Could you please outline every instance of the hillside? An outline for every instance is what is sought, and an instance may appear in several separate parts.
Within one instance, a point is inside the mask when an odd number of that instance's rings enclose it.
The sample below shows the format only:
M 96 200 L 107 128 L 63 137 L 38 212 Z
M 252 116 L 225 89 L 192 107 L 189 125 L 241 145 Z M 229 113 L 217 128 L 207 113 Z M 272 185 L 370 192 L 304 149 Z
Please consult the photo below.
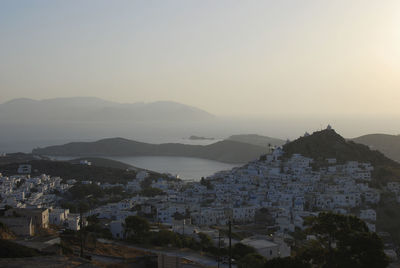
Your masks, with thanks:
M 265 153 L 266 149 L 262 147 L 239 142 L 226 140 L 207 145 L 192 145 L 172 143 L 158 144 L 149 144 L 121 138 L 113 138 L 111 139 L 105 139 L 94 142 L 76 142 L 63 145 L 46 147 L 33 150 L 33 154 L 40 155 L 65 156 L 93 157 L 100 156 L 171 156 L 194 157 L 208 159 L 222 162 L 233 163 L 244 163 L 258 158 L 261 154 Z
M 125 183 L 130 180 L 134 179 L 136 175 L 136 171 L 127 171 L 123 169 L 107 167 L 82 165 L 78 164 L 74 164 L 64 161 L 35 160 L 24 162 L 24 163 L 32 165 L 32 176 L 37 176 L 43 174 L 47 174 L 53 176 L 58 176 L 66 180 L 70 179 L 83 180 L 95 180 L 100 182 L 119 183 Z M 0 173 L 6 176 L 9 176 L 17 174 L 17 170 L 20 163 L 8 163 L 10 164 L 0 165 Z M 150 174 L 156 176 L 158 173 L 151 172 Z
M 111 168 L 122 169 L 139 169 L 131 165 L 119 161 L 103 158 L 93 157 L 85 158 L 79 158 L 66 161 L 73 164 L 80 164 L 80 160 L 86 160 L 91 162 L 92 166 Z M 4 156 L 0 157 L 0 165 L 12 164 L 19 163 L 24 163 L 35 160 L 50 160 L 50 158 L 42 156 L 35 155 L 27 153 L 11 153 Z
M 390 165 L 400 167 L 400 164 L 388 158 L 383 154 L 376 150 L 371 150 L 368 146 L 356 143 L 352 141 L 348 141 L 334 131 L 335 130 L 324 130 L 315 132 L 311 135 L 299 138 L 283 146 L 284 151 L 288 155 L 295 153 L 300 153 L 305 156 L 313 158 L 316 161 L 322 164 L 326 158 L 336 158 L 339 163 L 342 163 L 353 160 L 363 162 L 369 162 L 375 166 L 380 165 Z
M 0 157 L 0 165 L 8 164 L 13 163 L 21 163 L 29 161 L 36 160 L 43 158 L 47 159 L 48 158 L 35 156 L 31 154 L 21 153 L 10 153 Z
M 360 136 L 360 137 L 352 139 L 355 142 L 363 144 L 368 146 L 372 149 L 381 151 L 383 153 L 388 157 L 400 163 L 400 135 L 377 134 L 370 134 L 368 135 Z
M 400 181 L 400 164 L 390 159 L 380 152 L 376 150 L 371 150 L 368 146 L 350 141 L 345 139 L 334 131 L 335 130 L 324 130 L 315 132 L 311 135 L 299 138 L 283 146 L 283 150 L 285 151 L 285 158 L 295 153 L 299 153 L 303 155 L 314 159 L 314 167 L 316 168 L 327 165 L 326 158 L 336 158 L 339 164 L 348 161 L 370 162 L 374 166 L 373 177 L 373 182 L 377 188 L 384 185 L 389 181 Z
M 255 134 L 242 134 L 238 135 L 234 135 L 230 136 L 227 140 L 229 140 L 246 143 L 267 148 L 269 144 L 276 146 L 280 146 L 284 144 L 285 142 L 286 141 L 276 138 L 272 138 L 267 136 L 263 136 Z

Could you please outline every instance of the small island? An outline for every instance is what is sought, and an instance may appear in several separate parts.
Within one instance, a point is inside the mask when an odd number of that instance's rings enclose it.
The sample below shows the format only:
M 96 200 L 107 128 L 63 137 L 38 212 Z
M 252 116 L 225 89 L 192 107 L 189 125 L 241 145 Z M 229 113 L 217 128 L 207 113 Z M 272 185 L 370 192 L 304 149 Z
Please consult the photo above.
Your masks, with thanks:
M 215 138 L 204 137 L 192 135 L 192 136 L 189 137 L 189 140 L 215 140 Z

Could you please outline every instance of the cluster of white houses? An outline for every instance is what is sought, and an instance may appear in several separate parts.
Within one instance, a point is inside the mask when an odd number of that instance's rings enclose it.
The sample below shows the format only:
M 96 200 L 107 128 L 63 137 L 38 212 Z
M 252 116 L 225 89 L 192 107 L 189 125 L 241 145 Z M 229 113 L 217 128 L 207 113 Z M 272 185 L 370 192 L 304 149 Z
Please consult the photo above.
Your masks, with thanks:
M 263 208 L 267 209 L 275 221 L 273 226 L 281 232 L 294 231 L 296 227 L 303 228 L 303 219 L 307 216 L 316 215 L 321 211 L 332 211 L 344 214 L 355 214 L 365 221 L 371 230 L 375 232 L 376 213 L 371 207 L 380 201 L 380 191 L 368 186 L 373 168 L 370 164 L 351 161 L 344 164 L 338 164 L 335 159 L 326 159 L 327 166 L 316 171 L 311 168 L 312 159 L 296 154 L 292 155 L 290 159 L 282 162 L 283 151 L 278 148 L 263 161 L 254 161 L 242 167 L 217 173 L 206 179 L 207 183 L 193 182 L 189 183 L 161 180 L 155 181 L 152 186 L 163 190 L 167 194 L 150 198 L 138 196 L 122 203 L 111 204 L 90 212 L 122 223 L 114 223 L 115 226 L 122 226 L 124 217 L 141 212 L 145 214 L 152 214 L 155 221 L 173 226 L 177 215 L 189 217 L 193 225 L 200 228 L 206 226 L 225 225 L 230 218 L 236 224 L 254 223 L 256 212 Z M 120 228 L 114 233 L 121 235 Z
M 3 217 L 0 217 L 0 222 L 8 226 L 16 235 L 27 236 L 31 236 L 43 229 L 47 229 L 51 225 L 56 225 L 61 226 L 67 229 L 76 230 L 80 230 L 80 214 L 69 213 L 69 210 L 54 208 L 59 198 L 58 194 L 67 191 L 77 181 L 73 180 L 63 183 L 61 177 L 51 177 L 47 175 L 43 175 L 36 177 L 31 177 L 28 175 L 16 175 L 8 177 L 0 175 L 0 195 L 1 199 L 0 206 L 5 211 Z M 28 173 L 31 168 L 30 165 L 21 165 L 18 170 L 19 173 Z
M 76 231 L 80 230 L 80 214 L 75 214 L 69 213 L 69 211 L 64 209 L 32 208 L 12 208 L 5 210 L 4 215 L 0 218 L 0 222 L 4 224 L 12 231 L 19 236 L 33 236 L 36 234 L 41 233 L 42 230 L 49 228 L 50 225 L 54 225 L 62 227 L 72 230 Z
M 62 183 L 61 177 L 51 177 L 47 175 L 43 175 L 36 177 L 31 177 L 28 175 L 17 175 L 8 177 L 2 176 L 0 172 L 0 194 L 1 198 L 0 207 L 9 206 L 17 208 L 36 207 L 48 207 L 52 205 L 57 201 L 57 197 L 56 193 L 62 193 L 68 190 L 73 185 Z M 24 168 L 30 168 L 30 165 L 20 165 Z
M 123 225 L 125 217 L 139 213 L 152 216 L 154 221 L 169 225 L 174 231 L 187 234 L 195 234 L 199 232 L 207 232 L 215 238 L 219 235 L 211 227 L 221 225 L 226 225 L 230 219 L 236 224 L 244 224 L 253 223 L 258 212 L 263 209 L 267 211 L 274 220 L 269 227 L 276 231 L 274 238 L 284 237 L 287 233 L 293 231 L 297 228 L 304 228 L 303 223 L 305 217 L 315 215 L 322 211 L 332 211 L 343 214 L 353 214 L 365 220 L 370 230 L 375 231 L 376 213 L 372 208 L 380 199 L 380 190 L 369 187 L 373 167 L 368 163 L 360 163 L 355 161 L 339 164 L 334 158 L 326 159 L 326 166 L 315 171 L 311 167 L 312 159 L 296 154 L 292 155 L 288 160 L 282 160 L 283 151 L 278 148 L 271 154 L 267 155 L 265 160 L 252 162 L 242 167 L 216 173 L 202 182 L 193 182 L 171 181 L 160 179 L 153 181 L 152 187 L 161 189 L 167 194 L 149 198 L 138 195 L 128 200 L 106 205 L 93 210 L 88 214 L 96 214 L 103 218 L 111 219 L 110 228 L 115 238 L 123 237 Z M 275 244 L 280 249 L 283 244 L 275 241 L 263 241 L 258 238 L 250 238 L 247 242 L 259 245 Z M 136 187 L 140 187 L 140 181 L 142 177 L 135 182 Z M 282 252 L 288 252 L 279 249 L 279 256 L 284 256 Z M 132 184 L 128 182 L 127 189 L 132 188 Z
M 283 160 L 283 149 L 277 148 L 263 160 L 251 162 L 244 166 L 227 171 L 221 171 L 199 182 L 187 182 L 179 180 L 169 180 L 161 178 L 153 181 L 151 187 L 161 189 L 165 194 L 153 197 L 146 197 L 136 194 L 131 198 L 92 209 L 85 216 L 96 215 L 100 218 L 109 220 L 109 228 L 115 238 L 123 238 L 124 234 L 123 224 L 126 217 L 139 214 L 149 216 L 156 222 L 171 226 L 171 230 L 189 235 L 193 235 L 202 232 L 210 234 L 216 240 L 219 234 L 212 226 L 226 225 L 230 219 L 235 224 L 243 224 L 254 223 L 257 213 L 266 210 L 273 220 L 268 227 L 276 232 L 272 239 L 258 236 L 249 238 L 241 242 L 260 248 L 265 257 L 287 256 L 290 252 L 283 242 L 283 237 L 297 228 L 304 229 L 303 222 L 305 217 L 315 215 L 322 211 L 332 211 L 343 214 L 353 214 L 365 220 L 370 230 L 375 231 L 376 213 L 372 208 L 380 199 L 380 190 L 369 187 L 373 167 L 368 163 L 360 163 L 355 160 L 340 164 L 334 158 L 326 159 L 326 165 L 318 170 L 312 170 L 313 159 L 294 153 L 289 159 Z M 2 199 L 2 206 L 8 205 L 19 209 L 17 213 L 24 214 L 23 210 L 34 211 L 38 209 L 47 215 L 42 219 L 49 224 L 62 225 L 74 230 L 79 230 L 79 216 L 63 209 L 42 209 L 52 207 L 57 197 L 53 191 L 65 192 L 75 181 L 70 181 L 66 184 L 61 183 L 61 179 L 43 175 L 36 178 L 24 176 L 1 177 L 0 192 Z M 133 180 L 125 184 L 118 184 L 133 193 L 140 193 L 141 183 L 149 174 L 145 171 L 140 171 Z M 393 182 L 387 185 L 387 189 L 400 197 L 400 183 Z M 6 224 L 17 225 L 11 218 L 16 215 L 11 212 L 0 220 Z M 37 224 L 27 211 L 24 222 L 31 222 L 32 227 Z M 116 184 L 98 184 L 103 188 L 115 187 Z M 92 183 L 90 180 L 81 183 Z

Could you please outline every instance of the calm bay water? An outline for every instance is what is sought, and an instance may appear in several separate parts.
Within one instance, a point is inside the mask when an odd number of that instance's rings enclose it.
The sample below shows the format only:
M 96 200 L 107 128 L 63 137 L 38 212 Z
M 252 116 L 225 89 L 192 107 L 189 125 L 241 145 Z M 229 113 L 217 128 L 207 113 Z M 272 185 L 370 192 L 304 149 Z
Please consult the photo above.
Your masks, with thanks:
M 179 175 L 180 178 L 184 180 L 199 180 L 203 177 L 209 176 L 219 171 L 232 169 L 234 167 L 242 165 L 240 164 L 229 164 L 216 161 L 197 158 L 185 157 L 159 156 L 146 156 L 124 157 L 114 157 L 102 156 L 102 158 L 106 158 L 122 162 L 136 167 L 158 172 L 161 173 L 169 173 L 173 175 Z M 77 157 L 70 157 L 66 156 L 64 157 L 50 157 L 56 160 L 70 160 Z
M 239 164 L 230 164 L 209 160 L 197 158 L 183 157 L 155 156 L 142 156 L 138 157 L 107 157 L 107 158 L 123 162 L 131 165 L 137 167 L 146 169 L 151 170 L 162 173 L 169 173 L 173 175 L 179 175 L 181 179 L 200 180 L 201 177 L 206 177 L 211 175 L 219 171 L 225 170 L 229 170 L 234 167 L 241 165 Z

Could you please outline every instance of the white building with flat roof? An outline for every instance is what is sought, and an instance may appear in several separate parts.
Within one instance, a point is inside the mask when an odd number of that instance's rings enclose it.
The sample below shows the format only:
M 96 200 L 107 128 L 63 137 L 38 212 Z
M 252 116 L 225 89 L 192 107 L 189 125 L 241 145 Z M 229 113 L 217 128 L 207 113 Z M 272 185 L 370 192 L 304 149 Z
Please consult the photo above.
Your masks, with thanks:
M 267 239 L 266 237 L 262 236 L 253 236 L 240 241 L 243 244 L 253 247 L 257 252 L 259 254 L 263 256 L 267 259 L 271 259 L 275 258 L 280 257 L 279 249 L 279 245 Z

